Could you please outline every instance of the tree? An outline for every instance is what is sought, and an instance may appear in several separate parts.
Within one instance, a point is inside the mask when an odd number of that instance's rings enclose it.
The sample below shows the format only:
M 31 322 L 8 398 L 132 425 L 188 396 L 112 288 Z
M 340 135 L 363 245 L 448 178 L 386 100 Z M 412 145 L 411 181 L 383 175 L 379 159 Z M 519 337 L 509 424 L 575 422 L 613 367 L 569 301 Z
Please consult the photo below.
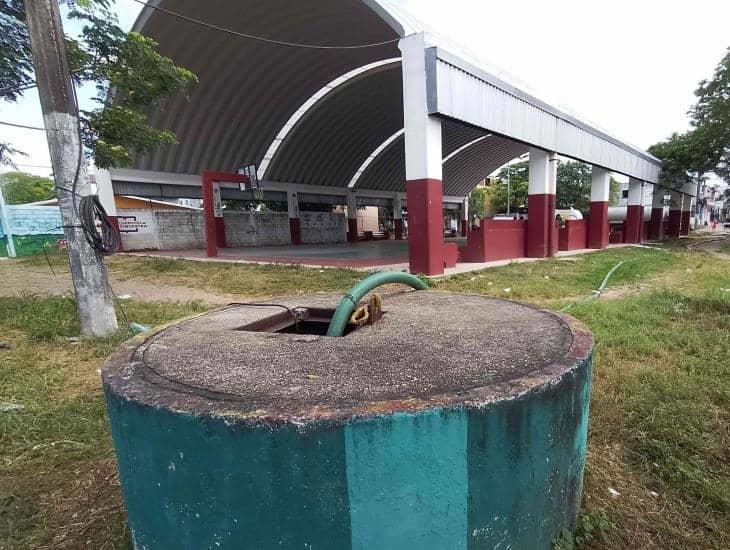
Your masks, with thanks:
M 7 204 L 22 204 L 47 200 L 55 197 L 54 182 L 49 178 L 42 177 L 22 172 L 8 172 L 0 176 L 0 184 L 6 200 Z
M 469 213 L 470 219 L 475 216 L 480 219 L 484 218 L 486 214 L 488 187 L 476 187 L 469 196 Z
M 76 82 L 92 83 L 96 88 L 95 108 L 81 112 L 82 138 L 98 167 L 105 168 L 130 165 L 135 155 L 149 152 L 160 146 L 177 142 L 173 133 L 166 130 L 153 128 L 147 122 L 147 112 L 184 90 L 197 79 L 189 70 L 176 66 L 173 61 L 159 54 L 154 40 L 136 33 L 126 33 L 117 24 L 116 17 L 110 10 L 112 0 L 62 0 L 68 8 L 66 15 L 69 19 L 81 22 L 83 27 L 79 38 L 66 37 L 69 62 Z M 0 99 L 12 102 L 17 101 L 25 89 L 33 87 L 33 69 L 29 38 L 25 20 L 25 8 L 22 0 L 0 0 Z M 0 142 L 0 164 L 8 164 L 8 153 L 12 152 L 9 144 Z M 113 90 L 113 97 L 109 97 L 109 90 Z
M 558 209 L 567 209 L 572 207 L 580 211 L 585 215 L 589 212 L 590 205 L 591 183 L 591 170 L 589 166 L 581 162 L 570 161 L 566 162 L 561 161 L 558 166 L 557 175 L 557 182 L 556 205 Z
M 522 161 L 502 168 L 497 177 L 497 180 L 487 187 L 487 193 L 488 201 L 496 212 L 502 213 L 506 213 L 509 201 L 510 213 L 516 213 L 519 208 L 523 208 L 527 205 L 527 201 L 529 184 L 529 161 Z
M 650 147 L 649 151 L 662 160 L 662 170 L 659 182 L 666 188 L 677 189 L 688 183 L 701 184 L 706 173 L 713 171 L 730 183 L 730 47 L 726 54 L 717 67 L 711 80 L 701 81 L 695 93 L 697 101 L 690 111 L 692 130 L 681 134 L 675 133 L 666 140 Z
M 701 147 L 706 161 L 712 166 L 711 170 L 730 183 L 730 46 L 725 55 L 716 68 L 712 79 L 702 81 L 695 92 L 697 102 L 690 112 L 693 127 L 696 134 L 695 139 L 695 144 Z
M 621 200 L 621 194 L 622 186 L 620 182 L 616 180 L 613 176 L 610 176 L 609 181 L 609 206 L 620 206 Z

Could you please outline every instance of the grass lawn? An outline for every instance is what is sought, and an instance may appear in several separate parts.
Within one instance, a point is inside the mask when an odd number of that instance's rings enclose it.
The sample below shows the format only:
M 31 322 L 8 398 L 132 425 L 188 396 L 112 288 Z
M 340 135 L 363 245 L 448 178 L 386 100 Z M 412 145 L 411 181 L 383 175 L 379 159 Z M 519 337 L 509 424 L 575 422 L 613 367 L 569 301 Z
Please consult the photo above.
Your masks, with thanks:
M 607 549 L 628 548 L 692 549 L 730 548 L 730 291 L 730 261 L 700 251 L 619 249 L 579 257 L 574 261 L 558 260 L 506 266 L 437 281 L 436 288 L 517 299 L 557 309 L 576 302 L 596 288 L 608 271 L 620 261 L 625 262 L 609 283 L 608 299 L 577 303 L 569 311 L 595 331 L 597 347 L 584 513 L 576 539 L 561 541 L 560 548 L 578 547 Z M 54 548 L 129 548 L 128 538 L 98 373 L 102 360 L 127 334 L 100 341 L 79 340 L 73 301 L 67 298 L 25 296 L 0 299 L 0 339 L 11 347 L 0 351 L 0 402 L 23 404 L 24 409 L 0 413 L 0 549 Z M 116 278 L 187 286 L 250 297 L 344 290 L 365 274 L 346 270 L 213 264 L 123 257 L 110 259 L 109 268 Z M 201 303 L 124 302 L 125 313 L 132 320 L 146 324 L 159 324 L 206 309 Z M 19 261 L 19 265 L 45 265 L 43 256 Z M 62 260 L 52 258 L 53 267 L 63 272 Z

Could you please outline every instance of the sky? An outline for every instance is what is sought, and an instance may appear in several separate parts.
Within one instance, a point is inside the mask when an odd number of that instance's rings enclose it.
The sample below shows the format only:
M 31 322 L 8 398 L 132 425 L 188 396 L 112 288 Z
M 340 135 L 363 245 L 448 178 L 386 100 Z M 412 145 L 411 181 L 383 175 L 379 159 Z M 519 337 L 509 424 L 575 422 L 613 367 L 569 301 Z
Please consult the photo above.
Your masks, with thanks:
M 542 99 L 560 106 L 616 136 L 644 149 L 678 131 L 688 129 L 687 111 L 694 102 L 693 93 L 699 81 L 710 77 L 730 44 L 727 23 L 730 19 L 730 0 L 614 0 L 607 2 L 592 0 L 523 0 L 519 2 L 472 0 L 392 0 L 441 33 L 462 44 L 472 55 L 504 70 Z M 8 141 L 30 156 L 15 159 L 19 164 L 41 166 L 37 168 L 21 166 L 25 171 L 48 176 L 50 163 L 43 133 L 0 126 L 0 141 Z M 43 126 L 37 95 L 33 91 L 17 104 L 0 103 L 0 121 Z M 141 6 L 129 0 L 115 0 L 122 26 L 130 26 Z M 81 93 L 82 99 L 89 96 L 87 91 Z

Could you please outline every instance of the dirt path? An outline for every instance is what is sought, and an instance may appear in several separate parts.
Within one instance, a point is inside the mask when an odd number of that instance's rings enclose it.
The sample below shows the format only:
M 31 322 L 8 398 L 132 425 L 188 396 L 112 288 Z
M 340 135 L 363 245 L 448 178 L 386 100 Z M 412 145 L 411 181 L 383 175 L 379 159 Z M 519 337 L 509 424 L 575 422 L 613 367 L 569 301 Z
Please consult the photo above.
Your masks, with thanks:
M 72 288 L 69 272 L 57 272 L 54 277 L 49 268 L 22 266 L 8 260 L 2 260 L 0 264 L 0 296 L 15 296 L 21 294 L 62 295 L 71 292 Z M 144 301 L 166 301 L 181 302 L 198 301 L 213 305 L 225 304 L 236 300 L 237 296 L 209 292 L 204 290 L 184 286 L 167 284 L 159 285 L 143 280 L 119 280 L 112 275 L 110 280 L 116 295 Z

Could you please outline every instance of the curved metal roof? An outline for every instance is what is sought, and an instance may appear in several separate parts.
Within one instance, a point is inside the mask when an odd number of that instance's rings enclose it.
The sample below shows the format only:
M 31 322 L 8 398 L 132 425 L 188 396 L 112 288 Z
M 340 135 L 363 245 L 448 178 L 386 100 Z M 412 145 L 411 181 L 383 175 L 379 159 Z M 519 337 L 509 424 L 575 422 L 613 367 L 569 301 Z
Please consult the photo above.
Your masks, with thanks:
M 354 183 L 356 189 L 401 192 L 405 189 L 404 146 L 403 129 L 403 98 L 399 38 L 421 31 L 434 32 L 386 0 L 310 0 L 301 3 L 288 0 L 152 0 L 140 15 L 134 29 L 158 41 L 160 52 L 193 71 L 200 79 L 185 98 L 179 97 L 149 114 L 152 125 L 175 132 L 180 143 L 135 159 L 135 169 L 178 174 L 197 174 L 204 170 L 236 171 L 243 166 L 258 165 L 260 180 L 344 188 Z M 508 161 L 526 152 L 528 146 L 445 118 L 443 125 L 444 195 L 465 196 L 479 181 Z M 158 11 L 154 7 L 171 10 L 178 14 L 237 32 L 287 42 L 340 48 L 322 49 L 288 46 L 239 37 Z M 342 49 L 351 46 L 387 42 L 379 46 Z

